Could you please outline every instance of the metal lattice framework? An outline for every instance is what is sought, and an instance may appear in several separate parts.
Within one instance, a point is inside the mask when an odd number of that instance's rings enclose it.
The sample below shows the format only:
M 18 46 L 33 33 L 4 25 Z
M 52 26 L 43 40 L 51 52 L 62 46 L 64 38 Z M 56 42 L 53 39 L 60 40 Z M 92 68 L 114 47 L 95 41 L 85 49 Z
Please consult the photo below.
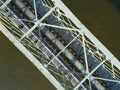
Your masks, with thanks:
M 3 34 L 25 55 L 46 77 L 57 89 L 62 90 L 66 89 L 71 90 L 71 89 L 76 90 L 76 89 L 85 90 L 93 90 L 93 88 L 95 88 L 99 90 L 104 90 L 108 87 L 112 88 L 112 84 L 115 83 L 117 86 L 114 87 L 120 88 L 119 83 L 120 85 L 120 63 L 118 59 L 112 55 L 112 54 L 94 35 L 76 18 L 73 14 L 64 4 L 61 0 L 28 0 L 32 2 L 33 8 L 28 8 L 28 5 L 23 0 L 0 0 L 0 29 Z M 11 8 L 11 3 L 16 5 L 21 10 L 20 12 L 24 13 L 24 15 L 29 18 L 24 18 L 18 17 L 20 16 L 15 13 L 18 9 L 12 10 L 14 7 Z M 76 69 L 74 70 L 70 69 L 66 64 L 61 61 L 62 55 L 66 57 L 72 64 Z M 82 50 L 75 51 L 79 57 L 80 54 L 82 60 L 79 60 L 72 52 L 70 48 L 73 48 L 77 46 L 77 45 L 81 45 Z M 41 15 L 41 17 L 39 17 L 38 5 L 37 5 L 39 1 L 46 9 Z M 51 43 L 55 45 L 59 50 L 57 53 L 54 53 L 54 47 L 50 44 L 51 45 L 46 45 L 47 43 Z M 43 38 L 42 34 L 43 34 L 50 40 L 48 41 L 44 41 Z M 55 19 L 55 23 L 53 23 L 48 19 L 52 19 L 51 20 Z M 105 73 L 105 76 L 101 76 L 100 73 L 102 70 L 104 75 Z M 69 39 L 65 42 L 61 42 L 65 40 L 60 40 L 62 39 L 67 39 L 65 38 Z M 56 32 L 61 33 L 60 35 L 56 36 Z M 63 35 L 61 39 L 57 37 L 61 35 Z M 28 28 L 27 24 L 31 24 Z M 49 47 L 53 47 L 52 51 Z M 66 33 L 65 35 L 64 37 L 64 33 Z M 74 42 L 75 46 L 73 44 Z

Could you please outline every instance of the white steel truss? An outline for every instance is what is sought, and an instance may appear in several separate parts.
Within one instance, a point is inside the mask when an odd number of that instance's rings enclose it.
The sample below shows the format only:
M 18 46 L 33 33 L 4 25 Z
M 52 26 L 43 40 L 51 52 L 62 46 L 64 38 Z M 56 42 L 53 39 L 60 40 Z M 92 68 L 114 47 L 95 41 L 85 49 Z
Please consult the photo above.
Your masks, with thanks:
M 17 0 L 11 1 L 13 0 L 7 0 L 4 2 L 0 0 L 1 5 L 0 10 L 0 29 L 3 34 L 25 55 L 46 77 L 57 89 L 61 90 L 68 89 L 75 90 L 79 89 L 88 90 L 85 83 L 86 83 L 88 79 L 89 84 L 88 87 L 91 90 L 93 85 L 96 89 L 101 90 L 105 90 L 105 85 L 101 84 L 101 81 L 106 82 L 116 82 L 120 84 L 120 61 L 102 44 L 74 15 L 64 4 L 61 0 L 37 0 L 41 2 L 42 2 L 43 6 L 49 10 L 40 18 L 39 17 L 37 6 L 37 1 L 33 0 L 33 11 L 25 6 L 23 2 L 23 0 Z M 48 28 L 61 29 L 70 32 L 73 38 L 70 42 L 65 45 L 52 33 L 49 31 L 42 31 L 43 28 Z M 78 60 L 75 57 L 70 51 L 68 48 L 76 40 L 80 43 L 83 48 L 84 56 L 84 60 L 85 64 L 83 64 Z M 24 7 L 28 9 L 25 10 L 23 8 L 22 12 L 26 14 L 29 18 L 33 19 L 34 17 L 34 20 L 24 19 L 25 18 L 20 18 L 9 8 L 9 4 L 12 2 L 16 5 L 21 9 Z M 41 38 L 41 31 L 45 34 L 45 36 L 51 40 L 51 42 L 57 46 L 60 51 L 55 54 L 44 44 Z M 114 80 L 111 79 L 94 76 L 94 72 L 100 68 L 101 67 L 108 71 L 114 79 Z M 80 72 L 76 72 L 71 70 L 60 60 L 59 59 L 60 54 L 64 54 L 69 60 L 79 71 Z M 98 63 L 93 69 L 89 68 L 88 56 L 88 52 L 91 56 L 95 58 Z M 54 24 L 46 23 L 45 20 L 51 16 L 52 16 L 61 24 Z M 32 24 L 30 28 L 27 27 L 24 23 L 25 22 Z M 78 75 L 82 74 L 82 78 L 81 79 L 79 79 L 75 76 Z M 19 25 L 20 23 L 24 26 L 20 31 Z M 34 33 L 37 29 L 38 30 L 37 35 L 38 33 L 38 38 Z M 44 60 L 42 62 L 42 56 Z M 29 13 L 26 13 L 27 11 L 28 10 Z M 31 14 L 30 16 L 28 15 Z

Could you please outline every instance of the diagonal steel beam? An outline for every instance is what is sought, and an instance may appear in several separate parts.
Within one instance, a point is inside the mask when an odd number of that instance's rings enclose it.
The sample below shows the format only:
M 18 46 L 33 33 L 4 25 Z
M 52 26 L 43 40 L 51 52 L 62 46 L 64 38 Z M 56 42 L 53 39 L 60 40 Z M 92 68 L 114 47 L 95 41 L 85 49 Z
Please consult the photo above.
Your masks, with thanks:
M 84 32 L 82 33 L 83 45 L 84 57 L 85 58 L 86 70 L 87 74 L 89 74 L 89 69 L 87 57 L 86 49 L 85 40 L 85 36 Z M 89 84 L 90 90 L 92 90 L 91 81 L 90 76 L 89 78 Z
M 37 27 L 40 22 L 41 22 L 48 16 L 53 12 L 56 7 L 54 7 L 48 11 L 41 19 L 34 23 L 36 24 L 32 27 L 31 28 L 31 29 L 24 34 L 21 38 L 20 41 L 29 34 Z
M 38 18 L 37 15 L 38 17 L 37 13 L 36 4 L 36 0 L 33 0 L 35 13 L 36 20 L 38 20 Z
M 0 30 L 13 44 L 26 56 L 31 63 L 33 63 L 34 66 L 41 72 L 42 72 L 43 75 L 55 86 L 57 90 L 65 90 L 61 84 L 54 78 L 56 77 L 53 77 L 53 76 L 40 62 L 26 49 L 14 36 L 10 33 L 8 29 L 6 29 L 0 22 Z
M 70 40 L 72 41 L 68 43 L 57 55 L 53 57 L 53 58 L 47 65 L 47 66 L 56 58 L 63 52 L 64 52 L 67 47 L 76 39 L 77 39 L 77 37 L 81 34 L 79 34 L 72 40 Z
M 9 0 L 5 1 L 2 5 L 1 7 L 0 5 L 0 9 L 4 9 L 12 0 Z M 2 0 L 0 0 L 0 1 L 1 1 Z
M 87 75 L 85 77 L 73 90 L 74 90 L 78 89 L 81 85 L 83 83 L 87 80 L 85 79 L 89 79 L 89 78 L 100 66 L 104 64 L 106 60 L 103 61 L 95 68 Z M 94 79 L 93 78 L 93 80 L 94 80 Z

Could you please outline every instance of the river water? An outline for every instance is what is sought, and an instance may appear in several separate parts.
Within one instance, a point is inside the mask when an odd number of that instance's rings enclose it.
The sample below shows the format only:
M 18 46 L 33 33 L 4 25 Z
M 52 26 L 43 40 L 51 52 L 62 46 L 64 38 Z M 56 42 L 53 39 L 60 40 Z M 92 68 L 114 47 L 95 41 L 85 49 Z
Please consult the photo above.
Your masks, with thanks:
M 120 47 L 119 49 L 120 43 L 120 29 L 120 7 L 119 9 L 120 4 L 119 0 L 62 0 L 80 20 L 105 46 L 119 59 L 120 59 Z M 22 54 L 10 43 L 8 39 L 6 39 L 4 35 L 0 32 L 0 90 L 55 90 L 55 89 L 48 81 Z

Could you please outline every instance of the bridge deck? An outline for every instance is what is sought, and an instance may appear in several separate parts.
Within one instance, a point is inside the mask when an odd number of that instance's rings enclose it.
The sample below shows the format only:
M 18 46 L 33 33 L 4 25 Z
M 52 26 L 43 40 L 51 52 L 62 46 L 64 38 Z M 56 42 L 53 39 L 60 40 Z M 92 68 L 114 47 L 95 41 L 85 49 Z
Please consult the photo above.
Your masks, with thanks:
M 85 89 L 83 90 L 94 88 L 102 90 L 106 90 L 104 89 L 109 88 L 115 90 L 116 90 L 120 87 L 119 82 L 120 84 L 120 76 L 119 78 L 120 72 L 120 63 L 102 43 L 98 40 L 96 38 L 72 13 L 60 0 L 39 0 L 41 1 L 29 0 L 28 2 L 25 0 L 24 3 L 20 0 L 10 1 L 12 0 L 6 0 L 6 2 L 1 1 L 2 6 L 1 7 L 1 16 L 0 20 L 1 22 L 0 27 L 1 25 L 1 30 L 12 43 L 23 53 L 47 78 L 56 88 L 61 90 L 64 89 L 75 89 L 73 90 L 80 88 Z M 7 4 L 7 8 L 5 7 Z M 20 8 L 18 9 L 15 8 Z M 43 8 L 41 9 L 38 8 Z

